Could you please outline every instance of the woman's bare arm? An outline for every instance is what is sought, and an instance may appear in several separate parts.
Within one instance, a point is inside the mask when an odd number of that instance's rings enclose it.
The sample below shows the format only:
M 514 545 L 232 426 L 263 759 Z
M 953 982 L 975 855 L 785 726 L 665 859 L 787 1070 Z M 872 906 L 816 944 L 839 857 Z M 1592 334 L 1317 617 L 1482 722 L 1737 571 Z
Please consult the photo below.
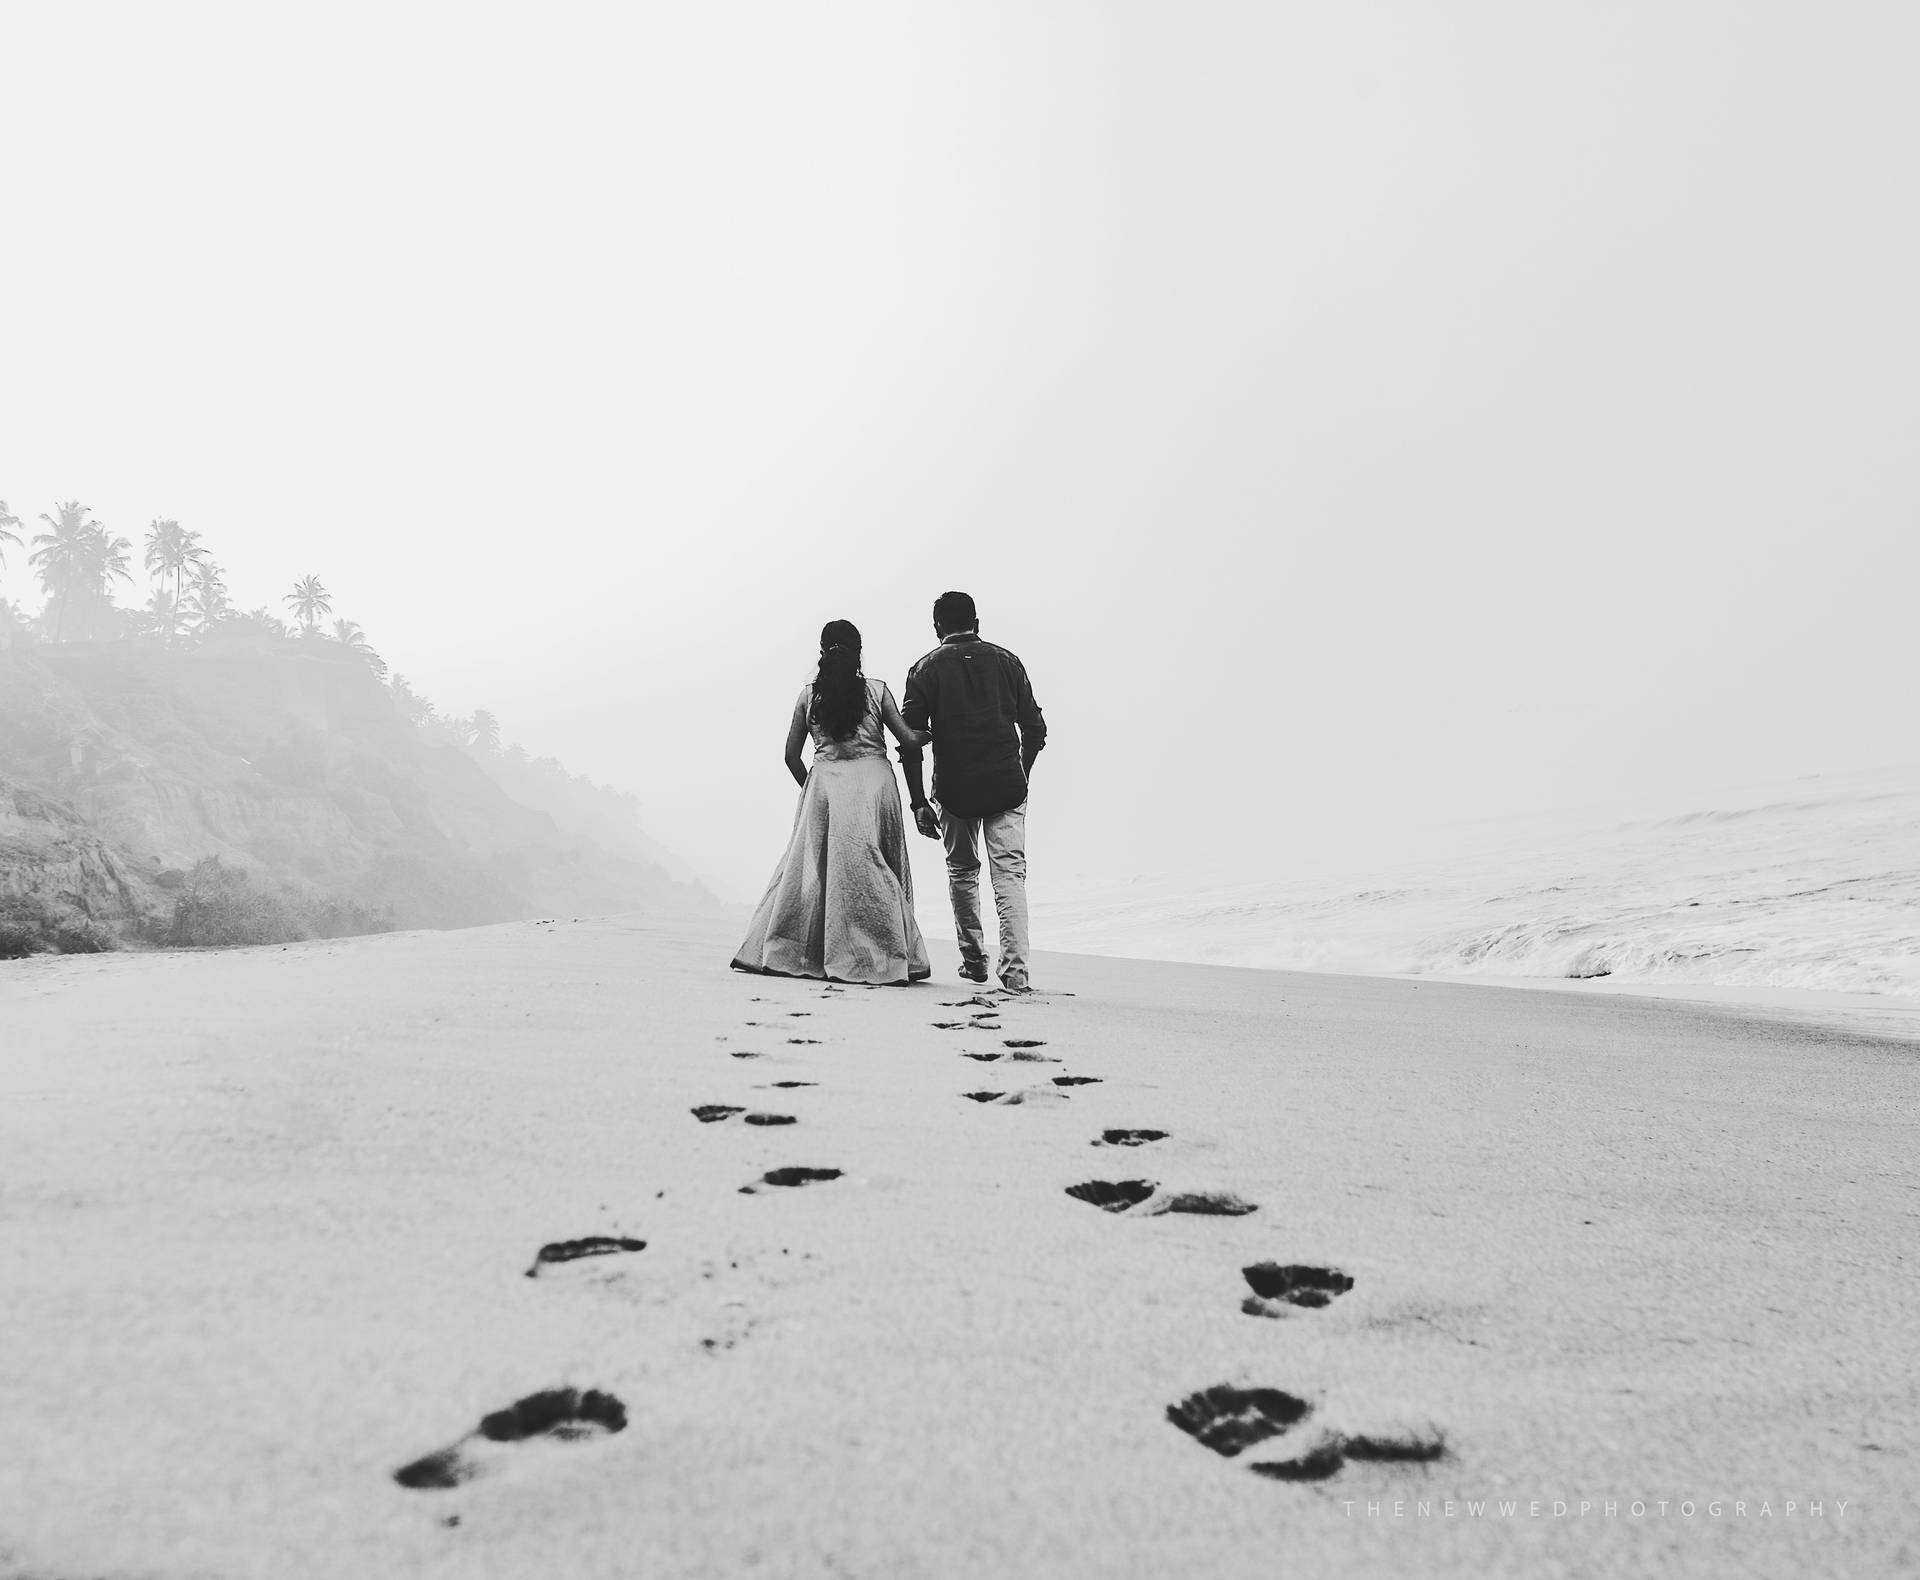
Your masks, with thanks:
M 808 776 L 802 757 L 802 749 L 808 737 L 808 692 L 803 689 L 793 714 L 785 745 L 784 762 L 796 783 L 804 789 Z
M 884 725 L 901 745 L 923 747 L 931 742 L 931 732 L 915 731 L 907 725 L 896 704 L 889 688 L 883 685 L 881 702 Z

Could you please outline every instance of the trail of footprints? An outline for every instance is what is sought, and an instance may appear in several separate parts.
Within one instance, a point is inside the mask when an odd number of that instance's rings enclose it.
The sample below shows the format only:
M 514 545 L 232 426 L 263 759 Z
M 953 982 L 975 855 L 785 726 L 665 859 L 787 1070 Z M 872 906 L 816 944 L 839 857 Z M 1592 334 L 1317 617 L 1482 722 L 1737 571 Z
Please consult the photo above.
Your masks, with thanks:
M 1273 1388 L 1244 1388 L 1224 1384 L 1200 1390 L 1166 1409 L 1168 1421 L 1226 1459 L 1265 1444 L 1248 1466 L 1255 1474 L 1279 1481 L 1318 1481 L 1334 1475 L 1352 1461 L 1427 1463 L 1446 1455 L 1445 1435 L 1428 1423 L 1373 1432 L 1346 1432 L 1314 1422 L 1315 1406 L 1304 1398 Z M 1178 1213 L 1239 1218 L 1258 1212 L 1258 1205 L 1227 1191 L 1168 1191 L 1151 1179 L 1093 1180 L 1066 1187 L 1066 1195 L 1113 1215 L 1144 1217 Z M 1249 1290 L 1240 1309 L 1250 1316 L 1279 1318 L 1326 1307 L 1355 1285 L 1352 1277 L 1336 1269 L 1266 1260 L 1240 1270 Z M 983 1089 L 961 1094 L 980 1105 L 1006 1106 L 1068 1095 L 1061 1088 L 1099 1083 L 1097 1076 L 1053 1076 L 1053 1088 Z M 963 1056 L 980 1063 L 1051 1059 L 1037 1051 L 1046 1045 L 1041 1039 L 1005 1038 L 997 1051 L 968 1051 Z M 1099 1148 L 1139 1148 L 1170 1139 L 1168 1131 L 1148 1128 L 1108 1128 L 1090 1143 Z M 934 1022 L 936 1030 L 1000 1030 L 1000 1022 Z
M 1429 1424 L 1383 1432 L 1344 1432 L 1316 1424 L 1312 1402 L 1279 1389 L 1221 1384 L 1199 1390 L 1165 1409 L 1167 1421 L 1225 1459 L 1256 1448 L 1261 1457 L 1248 1463 L 1253 1473 L 1278 1481 L 1315 1481 L 1331 1476 L 1351 1461 L 1426 1463 L 1446 1456 L 1445 1435 Z M 566 1387 L 537 1391 L 482 1417 L 476 1429 L 394 1471 L 394 1481 L 415 1491 L 453 1488 L 495 1468 L 520 1445 L 582 1442 L 617 1434 L 627 1426 L 626 1405 L 612 1393 Z M 1143 1217 L 1173 1214 L 1244 1217 L 1259 1207 L 1229 1192 L 1168 1191 L 1151 1179 L 1089 1180 L 1065 1188 L 1067 1196 L 1116 1216 Z M 1326 1307 L 1355 1286 L 1353 1278 L 1333 1268 L 1262 1261 L 1240 1269 L 1249 1291 L 1240 1308 L 1251 1317 L 1281 1318 Z M 541 1245 L 525 1277 L 574 1261 L 639 1253 L 648 1242 L 623 1236 L 595 1235 Z M 979 1105 L 1013 1106 L 1069 1101 L 1071 1088 L 1101 1084 L 1099 1076 L 1057 1075 L 1038 1087 L 972 1090 L 961 1095 Z M 796 1189 L 842 1178 L 838 1168 L 792 1165 L 772 1168 L 738 1190 L 749 1195 Z M 797 1124 L 797 1116 L 711 1102 L 690 1109 L 698 1123 L 782 1127 Z M 934 1021 L 935 1030 L 993 1032 L 1002 1030 L 1000 1000 L 984 994 L 941 1005 L 976 1011 L 967 1021 Z M 978 1063 L 1058 1063 L 1042 1039 L 1007 1037 L 996 1050 L 964 1054 Z M 1090 1143 L 1099 1148 L 1139 1148 L 1170 1139 L 1166 1130 L 1109 1127 Z M 818 1086 L 814 1080 L 788 1079 L 766 1084 L 788 1091 Z M 788 1036 L 789 1046 L 819 1046 L 821 1038 Z M 734 1059 L 763 1058 L 757 1050 L 731 1049 Z M 831 982 L 822 989 L 822 997 L 846 992 Z M 786 1011 L 786 1019 L 810 1018 L 810 1011 Z M 747 1021 L 750 1029 L 780 1029 L 765 1022 Z
M 536 1392 L 483 1417 L 478 1426 L 448 1445 L 405 1464 L 393 1473 L 393 1479 L 404 1488 L 426 1491 L 450 1489 L 505 1466 L 517 1446 L 591 1441 L 623 1431 L 627 1423 L 625 1403 L 608 1391 L 565 1387 Z M 544 1269 L 583 1259 L 635 1253 L 645 1250 L 647 1241 L 621 1236 L 594 1235 L 542 1245 L 524 1276 L 536 1279 Z M 782 1127 L 797 1124 L 797 1116 L 746 1108 L 739 1104 L 713 1103 L 693 1106 L 691 1113 L 702 1126 L 738 1121 L 750 1127 Z M 796 1188 L 841 1178 L 840 1169 L 805 1166 L 784 1166 L 767 1170 L 756 1180 L 739 1188 L 743 1194 Z M 814 1087 L 819 1083 L 801 1078 L 768 1082 L 773 1089 L 790 1090 Z M 739 1060 L 764 1057 L 758 1050 L 729 1049 L 730 1056 Z M 796 1036 L 785 1038 L 789 1045 L 818 1046 L 822 1039 Z M 707 1337 L 699 1342 L 711 1353 L 722 1345 Z M 787 1011 L 787 1018 L 810 1018 L 811 1011 Z M 749 1028 L 777 1030 L 763 1022 L 747 1021 Z M 844 991 L 829 984 L 827 994 Z M 445 1522 L 457 1525 L 457 1514 Z

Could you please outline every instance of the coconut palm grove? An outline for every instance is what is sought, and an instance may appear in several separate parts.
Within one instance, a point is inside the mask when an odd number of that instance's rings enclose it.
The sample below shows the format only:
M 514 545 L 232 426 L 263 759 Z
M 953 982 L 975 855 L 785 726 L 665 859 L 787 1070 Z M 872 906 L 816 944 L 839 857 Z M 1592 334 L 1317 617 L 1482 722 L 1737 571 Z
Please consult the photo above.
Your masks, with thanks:
M 705 907 L 714 903 L 638 825 L 636 799 L 506 743 L 491 711 L 444 715 L 389 667 L 317 573 L 299 575 L 274 607 L 235 608 L 223 570 L 197 532 L 170 518 L 154 518 L 138 544 L 108 528 L 78 499 L 57 503 L 30 524 L 0 501 L 0 959 L 44 951 L 260 943 L 407 927 L 461 926 L 570 911 Z
M 0 498 L 0 648 L 124 640 L 193 643 L 218 633 L 252 632 L 278 639 L 331 642 L 349 651 L 388 686 L 397 709 L 408 721 L 458 742 L 565 775 L 554 758 L 531 758 L 520 746 L 504 744 L 498 719 L 486 708 L 465 716 L 441 715 L 432 701 L 416 693 L 403 675 L 393 674 L 358 623 L 336 615 L 332 595 L 317 574 L 302 575 L 280 601 L 285 617 L 266 605 L 243 611 L 231 603 L 224 571 L 196 532 L 169 518 L 154 518 L 141 544 L 146 586 L 144 602 L 129 606 L 116 602 L 117 593 L 139 586 L 131 565 L 135 545 L 93 518 L 90 508 L 76 500 L 58 503 L 38 517 L 39 531 L 28 525 Z M 27 608 L 20 583 L 37 583 L 41 600 L 37 611 Z

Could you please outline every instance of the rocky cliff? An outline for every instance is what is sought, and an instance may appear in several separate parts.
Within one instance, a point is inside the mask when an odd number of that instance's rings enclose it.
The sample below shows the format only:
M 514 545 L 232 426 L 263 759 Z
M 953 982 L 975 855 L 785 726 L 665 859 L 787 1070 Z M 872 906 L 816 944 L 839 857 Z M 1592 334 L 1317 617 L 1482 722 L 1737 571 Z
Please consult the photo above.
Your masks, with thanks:
M 164 910 L 184 871 L 212 856 L 265 882 L 388 911 L 397 926 L 458 926 L 561 911 L 577 914 L 641 908 L 703 911 L 716 905 L 704 892 L 514 800 L 466 752 L 428 737 L 397 714 L 384 688 L 350 652 L 333 644 L 259 638 L 174 646 L 132 641 L 0 651 L 0 899 L 44 901 L 124 936 Z
M 109 846 L 68 807 L 9 778 L 0 775 L 0 925 L 13 916 L 31 916 L 44 924 L 33 931 L 70 947 L 99 947 L 123 931 L 136 930 L 162 913 L 158 893 L 137 865 Z

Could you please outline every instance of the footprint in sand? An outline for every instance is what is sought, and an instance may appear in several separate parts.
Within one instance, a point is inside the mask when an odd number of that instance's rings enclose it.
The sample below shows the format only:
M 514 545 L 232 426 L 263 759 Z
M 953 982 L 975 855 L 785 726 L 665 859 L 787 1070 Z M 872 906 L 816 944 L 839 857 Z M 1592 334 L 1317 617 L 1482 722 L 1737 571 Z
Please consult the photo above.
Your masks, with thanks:
M 1103 1132 L 1100 1138 L 1089 1144 L 1096 1146 L 1114 1146 L 1135 1147 L 1168 1138 L 1168 1132 L 1150 1129 L 1110 1129 Z
M 774 1169 L 763 1175 L 760 1181 L 739 1188 L 742 1194 L 758 1193 L 769 1187 L 794 1187 L 837 1179 L 842 1176 L 842 1170 L 793 1166 Z
M 817 1082 L 802 1080 L 784 1080 L 770 1083 L 771 1087 L 779 1089 L 787 1089 L 811 1087 L 816 1086 Z
M 1280 1455 L 1249 1466 L 1255 1473 L 1275 1479 L 1301 1481 L 1322 1480 L 1336 1473 L 1344 1461 L 1339 1437 L 1324 1430 L 1297 1431 L 1314 1413 L 1310 1403 L 1277 1389 L 1219 1386 L 1200 1391 L 1166 1410 L 1169 1421 L 1224 1458 L 1236 1457 L 1249 1447 L 1287 1437 L 1292 1441 L 1276 1445 Z
M 691 1112 L 703 1124 L 725 1121 L 735 1116 L 744 1114 L 744 1122 L 749 1125 L 762 1126 L 781 1126 L 796 1123 L 795 1116 L 762 1112 L 748 1112 L 738 1105 L 709 1104 L 693 1108 Z
M 794 1012 L 788 1012 L 789 1018 L 810 1018 L 811 1012 L 796 1011 Z
M 1112 1182 L 1096 1180 L 1065 1188 L 1068 1195 L 1115 1213 L 1126 1212 L 1138 1207 L 1137 1217 L 1154 1216 L 1170 1213 L 1227 1216 L 1242 1216 L 1258 1210 L 1257 1206 L 1227 1192 L 1163 1192 L 1153 1181 L 1137 1180 Z
M 1068 1195 L 1111 1212 L 1123 1212 L 1152 1196 L 1158 1188 L 1154 1182 L 1142 1180 L 1112 1181 L 1091 1181 L 1065 1188 Z
M 528 1395 L 507 1408 L 484 1416 L 477 1430 L 448 1446 L 395 1470 L 393 1478 L 403 1486 L 420 1490 L 451 1488 L 500 1467 L 509 1457 L 501 1446 L 533 1441 L 566 1442 L 602 1437 L 619 1432 L 627 1425 L 624 1404 L 614 1395 L 599 1391 L 561 1388 Z
M 819 1045 L 820 1040 L 806 1037 L 790 1037 L 785 1040 L 790 1045 Z
M 1284 1265 L 1268 1262 L 1242 1268 L 1243 1275 L 1254 1293 L 1243 1302 L 1242 1310 L 1251 1315 L 1278 1317 L 1289 1315 L 1294 1308 L 1322 1309 L 1354 1286 L 1353 1278 L 1336 1270 L 1296 1264 Z
M 967 1022 L 937 1022 L 932 1024 L 935 1029 L 951 1030 L 962 1029 L 967 1029 Z
M 541 1247 L 524 1276 L 531 1278 L 537 1277 L 542 1266 L 554 1265 L 584 1258 L 641 1251 L 646 1248 L 646 1241 L 622 1237 L 590 1236 L 579 1239 L 550 1243 Z
M 1168 1420 L 1222 1457 L 1234 1457 L 1250 1446 L 1287 1433 L 1313 1413 L 1309 1402 L 1279 1390 L 1266 1388 L 1243 1389 L 1224 1385 L 1203 1390 L 1166 1409 Z
M 1002 1045 L 1010 1049 L 1021 1050 L 1037 1049 L 1046 1046 L 1045 1040 L 1036 1039 L 1004 1039 Z
M 730 1056 L 739 1059 L 751 1059 L 763 1057 L 759 1052 L 747 1050 L 730 1050 Z
M 1068 1093 L 1043 1086 L 1019 1089 L 1012 1091 L 985 1090 L 961 1094 L 970 1100 L 981 1103 L 992 1103 L 998 1106 L 1017 1106 L 1063 1102 L 1069 1100 Z
M 1248 1466 L 1257 1475 L 1283 1481 L 1319 1481 L 1337 1473 L 1347 1461 L 1396 1462 L 1431 1462 L 1446 1456 L 1445 1435 L 1430 1423 L 1379 1431 L 1344 1433 L 1309 1424 L 1315 1410 L 1307 1401 L 1277 1389 L 1218 1386 L 1196 1393 L 1166 1411 L 1170 1422 L 1223 1457 L 1234 1458 L 1250 1447 L 1284 1438 L 1278 1457 L 1267 1457 Z
M 969 1052 L 962 1056 L 980 1062 L 996 1062 L 1005 1056 L 997 1052 L 991 1053 Z
M 1199 1215 L 1240 1216 L 1250 1214 L 1258 1210 L 1257 1204 L 1251 1203 L 1229 1192 L 1186 1192 L 1167 1195 L 1155 1202 L 1147 1204 L 1144 1215 L 1163 1213 L 1183 1213 Z
M 1057 1076 L 1052 1078 L 1052 1084 L 1059 1086 L 1074 1086 L 1090 1084 L 1101 1084 L 1101 1078 L 1078 1076 Z

